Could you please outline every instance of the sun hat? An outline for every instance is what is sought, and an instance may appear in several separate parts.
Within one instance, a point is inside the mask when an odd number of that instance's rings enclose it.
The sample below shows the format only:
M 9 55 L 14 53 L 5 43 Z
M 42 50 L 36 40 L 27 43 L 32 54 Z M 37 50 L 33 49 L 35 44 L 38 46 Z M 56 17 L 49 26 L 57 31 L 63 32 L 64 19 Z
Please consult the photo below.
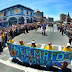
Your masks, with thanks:
M 32 39 L 32 43 L 35 43 L 34 39 L 33 41 Z
M 67 43 L 67 46 L 70 46 L 70 43 Z
M 50 42 L 48 42 L 48 44 L 53 44 Z

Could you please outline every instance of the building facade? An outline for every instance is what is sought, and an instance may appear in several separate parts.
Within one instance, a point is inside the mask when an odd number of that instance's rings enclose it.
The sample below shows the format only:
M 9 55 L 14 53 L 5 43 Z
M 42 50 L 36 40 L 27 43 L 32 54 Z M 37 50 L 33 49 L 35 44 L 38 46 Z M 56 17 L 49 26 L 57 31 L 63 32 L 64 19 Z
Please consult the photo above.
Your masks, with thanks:
M 68 14 L 66 17 L 66 23 L 69 24 L 70 24 L 71 20 L 71 18 L 69 14 L 69 11 Z
M 13 6 L 0 11 L 0 26 L 4 27 L 4 26 L 18 24 L 24 24 L 24 22 L 31 23 L 33 19 L 33 15 L 32 15 L 34 11 L 31 9 L 26 7 L 19 4 L 14 6 Z
M 66 18 L 66 14 L 61 14 L 60 16 L 60 20 L 61 22 L 65 22 Z
M 54 19 L 50 17 L 48 17 L 48 22 L 54 22 Z
M 33 17 L 34 21 L 40 21 L 43 17 L 43 12 L 41 12 L 37 10 L 37 11 L 33 13 Z

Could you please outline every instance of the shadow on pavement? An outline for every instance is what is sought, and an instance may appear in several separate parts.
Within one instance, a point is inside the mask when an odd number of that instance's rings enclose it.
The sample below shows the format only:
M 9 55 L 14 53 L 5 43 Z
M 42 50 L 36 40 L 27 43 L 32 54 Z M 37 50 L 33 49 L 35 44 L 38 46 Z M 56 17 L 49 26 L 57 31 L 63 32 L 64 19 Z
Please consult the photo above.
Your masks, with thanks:
M 0 50 L 0 56 L 3 51 L 3 49 Z
M 60 70 L 57 68 L 51 66 L 43 67 L 39 66 L 41 65 L 33 64 L 35 65 L 31 64 L 31 66 L 29 63 L 21 62 L 17 59 L 15 58 L 13 58 L 12 61 L 13 62 L 23 66 L 30 67 L 35 69 L 48 71 L 59 72 L 71 72 L 71 69 L 66 68 L 62 70 Z

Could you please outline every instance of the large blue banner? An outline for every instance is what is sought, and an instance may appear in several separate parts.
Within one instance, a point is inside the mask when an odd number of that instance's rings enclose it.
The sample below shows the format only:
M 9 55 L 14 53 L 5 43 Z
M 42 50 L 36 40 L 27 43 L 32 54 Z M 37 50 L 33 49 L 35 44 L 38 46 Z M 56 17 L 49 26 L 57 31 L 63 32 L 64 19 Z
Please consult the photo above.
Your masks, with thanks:
M 15 57 L 19 58 L 22 62 L 25 62 L 33 64 L 37 64 L 47 66 L 54 66 L 52 65 L 62 66 L 60 65 L 64 62 L 66 62 L 70 63 L 72 58 L 72 52 L 56 51 L 46 50 L 44 49 L 31 47 L 19 45 L 10 43 L 8 43 L 8 47 L 10 54 L 11 57 Z

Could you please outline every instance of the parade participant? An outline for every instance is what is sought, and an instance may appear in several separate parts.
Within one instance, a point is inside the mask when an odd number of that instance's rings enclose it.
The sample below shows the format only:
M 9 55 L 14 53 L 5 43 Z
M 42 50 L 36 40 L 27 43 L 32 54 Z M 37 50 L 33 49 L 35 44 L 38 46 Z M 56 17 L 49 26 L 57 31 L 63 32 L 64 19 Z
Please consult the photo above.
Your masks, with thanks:
M 45 35 L 46 26 L 45 22 L 43 25 L 42 23 L 42 35 Z
M 10 43 L 14 43 L 14 41 L 10 35 L 9 41 Z
M 29 33 L 28 31 L 28 27 L 26 25 L 26 32 Z
M 62 31 L 61 29 L 62 32 L 62 36 L 64 32 L 64 27 L 62 25 Z
M 30 47 L 34 47 L 38 48 L 38 46 L 36 45 L 34 40 L 32 40 L 32 45 L 31 43 Z
M 69 37 L 69 42 L 71 46 L 72 37 L 72 33 Z
M 48 43 L 48 44 L 45 48 L 45 49 L 50 50 L 54 50 L 54 47 L 50 45 L 53 43 L 49 42 Z
M 24 45 L 26 44 L 22 41 L 24 40 L 21 40 L 19 41 L 20 45 Z
M 72 51 L 70 47 L 70 43 L 67 43 L 67 46 L 63 48 L 63 51 Z

